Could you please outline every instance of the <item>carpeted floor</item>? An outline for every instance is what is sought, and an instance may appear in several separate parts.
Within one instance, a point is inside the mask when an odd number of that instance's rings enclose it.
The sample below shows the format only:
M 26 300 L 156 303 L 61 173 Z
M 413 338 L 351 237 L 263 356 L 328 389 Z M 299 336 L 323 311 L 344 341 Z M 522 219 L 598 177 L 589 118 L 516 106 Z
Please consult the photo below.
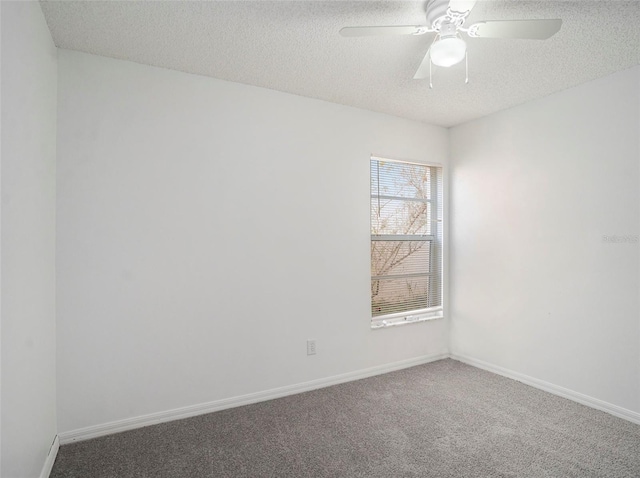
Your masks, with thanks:
M 215 477 L 272 477 L 276 478 L 331 477 L 438 477 L 536 477 L 586 477 L 640 478 L 640 426 L 479 369 L 448 359 L 412 368 L 284 398 L 134 430 L 60 447 L 51 478 L 154 477 L 198 478 Z

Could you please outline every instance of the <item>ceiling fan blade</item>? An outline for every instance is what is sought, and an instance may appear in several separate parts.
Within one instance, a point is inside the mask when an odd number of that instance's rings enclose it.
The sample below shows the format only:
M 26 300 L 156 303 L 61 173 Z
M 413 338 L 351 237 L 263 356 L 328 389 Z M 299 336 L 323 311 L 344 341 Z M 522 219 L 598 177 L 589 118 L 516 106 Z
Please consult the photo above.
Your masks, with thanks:
M 461 13 L 471 11 L 475 5 L 477 0 L 450 0 L 449 5 L 449 9 L 454 12 L 458 12 Z
M 430 56 L 430 47 L 426 53 L 413 78 L 414 79 L 426 79 L 429 75 L 430 61 L 431 63 Z
M 540 20 L 521 20 L 491 21 L 479 22 L 470 26 L 468 33 L 470 37 L 493 38 L 528 39 L 535 39 L 544 40 L 549 38 L 559 31 L 562 23 L 561 19 L 542 19 Z
M 428 32 L 429 31 L 428 27 L 421 25 L 414 25 L 412 26 L 369 26 L 345 27 L 340 30 L 340 34 L 345 37 L 375 36 L 398 35 L 420 35 Z

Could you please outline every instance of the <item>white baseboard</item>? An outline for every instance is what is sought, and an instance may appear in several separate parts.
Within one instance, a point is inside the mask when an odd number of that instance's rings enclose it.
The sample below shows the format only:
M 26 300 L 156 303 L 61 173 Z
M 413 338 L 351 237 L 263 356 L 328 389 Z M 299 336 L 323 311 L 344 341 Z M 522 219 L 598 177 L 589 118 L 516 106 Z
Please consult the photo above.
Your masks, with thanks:
M 580 393 L 566 388 L 562 387 L 489 363 L 470 357 L 462 355 L 451 354 L 450 358 L 467 364 L 523 383 L 550 393 L 579 403 L 629 421 L 635 423 L 640 424 L 640 413 L 635 412 L 624 408 Z
M 59 433 L 59 440 L 62 445 L 73 442 L 80 441 L 165 422 L 176 420 L 273 399 L 343 383 L 390 372 L 447 358 L 449 357 L 448 351 L 439 354 L 427 355 L 392 363 L 288 386 L 210 402 L 111 422 L 75 430 Z
M 605 412 L 640 425 L 640 413 L 635 412 L 601 400 L 486 362 L 471 357 L 443 352 L 439 354 L 428 355 L 315 380 L 278 388 L 180 408 L 111 422 L 61 433 L 56 437 L 41 473 L 41 478 L 48 478 L 60 445 L 94 438 L 161 423 L 190 417 L 287 396 L 399 370 L 447 358 L 453 359 L 523 383 L 553 394 Z
M 59 437 L 56 436 L 51 446 L 40 474 L 40 478 L 48 478 L 52 470 L 59 449 L 60 443 Z

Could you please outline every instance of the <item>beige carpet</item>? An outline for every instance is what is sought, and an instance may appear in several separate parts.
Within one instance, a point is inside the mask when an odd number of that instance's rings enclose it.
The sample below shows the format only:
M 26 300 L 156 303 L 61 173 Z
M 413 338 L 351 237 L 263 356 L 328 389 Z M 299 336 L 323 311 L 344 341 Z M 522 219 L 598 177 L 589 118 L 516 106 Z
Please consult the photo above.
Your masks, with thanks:
M 117 434 L 61 447 L 51 477 L 55 478 L 150 477 L 202 478 L 209 477 L 438 477 L 533 477 L 586 477 L 640 478 L 640 426 L 479 369 L 448 359 L 388 374 L 275 400 Z

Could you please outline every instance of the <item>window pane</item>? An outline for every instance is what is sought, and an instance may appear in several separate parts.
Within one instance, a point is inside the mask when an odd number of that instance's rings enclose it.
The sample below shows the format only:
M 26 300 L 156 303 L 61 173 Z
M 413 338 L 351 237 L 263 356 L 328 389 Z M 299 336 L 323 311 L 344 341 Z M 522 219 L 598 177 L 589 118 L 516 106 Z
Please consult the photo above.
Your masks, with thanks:
M 425 273 L 431 271 L 430 266 L 431 241 L 380 241 L 372 240 L 371 245 L 371 276 L 380 276 Z
M 442 305 L 441 254 L 442 240 L 442 209 L 442 169 L 438 167 L 392 161 L 371 157 L 371 290 L 372 315 L 378 321 L 389 315 L 396 316 Z
M 401 312 L 423 309 L 429 307 L 429 286 L 430 276 L 415 277 L 398 279 L 390 279 L 372 280 L 372 317 Z
M 374 235 L 428 235 L 432 234 L 431 211 L 431 204 L 419 201 L 385 199 L 383 198 L 371 197 L 371 233 Z
M 388 162 L 381 160 L 371 160 L 371 196 L 383 195 L 408 198 L 431 199 L 431 180 L 430 167 L 419 165 L 413 165 L 408 163 Z

